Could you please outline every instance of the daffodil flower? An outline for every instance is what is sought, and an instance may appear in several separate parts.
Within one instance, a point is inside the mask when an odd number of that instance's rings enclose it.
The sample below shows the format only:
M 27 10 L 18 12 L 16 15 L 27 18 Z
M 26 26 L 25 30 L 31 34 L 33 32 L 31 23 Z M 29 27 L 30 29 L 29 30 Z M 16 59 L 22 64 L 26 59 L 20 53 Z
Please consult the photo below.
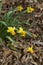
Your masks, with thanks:
M 20 13 L 23 9 L 24 8 L 20 5 L 16 7 L 17 11 L 20 11 Z
M 31 7 L 27 7 L 27 11 L 28 13 L 32 13 L 34 10 L 35 9 Z
M 20 32 L 21 36 L 25 37 L 26 35 L 26 30 L 25 32 L 21 26 L 18 31 L 19 34 Z
M 33 54 L 34 53 L 33 46 L 32 46 L 28 48 L 27 47 L 27 52 L 29 52 Z
M 13 35 L 15 35 L 16 34 L 15 29 L 15 27 L 8 27 L 7 33 L 8 32 L 9 32 Z

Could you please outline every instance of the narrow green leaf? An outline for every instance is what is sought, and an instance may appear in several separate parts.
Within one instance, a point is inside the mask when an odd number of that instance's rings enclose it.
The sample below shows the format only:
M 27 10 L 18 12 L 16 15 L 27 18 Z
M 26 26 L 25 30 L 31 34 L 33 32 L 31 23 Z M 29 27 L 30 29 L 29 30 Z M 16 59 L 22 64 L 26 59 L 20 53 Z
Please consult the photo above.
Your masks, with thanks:
M 0 12 L 2 8 L 2 4 L 0 2 Z
M 4 47 L 4 40 L 3 42 L 2 38 L 0 38 L 0 45 L 1 43 Z
M 7 13 L 7 17 L 9 17 L 12 13 L 12 11 L 10 11 Z
M 0 21 L 0 23 L 6 26 L 8 25 L 3 21 Z
M 27 32 L 27 34 L 29 37 L 33 37 L 31 32 Z
M 18 50 L 13 46 L 10 47 L 10 48 L 15 51 Z
M 6 36 L 7 39 L 13 43 L 17 43 L 9 36 Z

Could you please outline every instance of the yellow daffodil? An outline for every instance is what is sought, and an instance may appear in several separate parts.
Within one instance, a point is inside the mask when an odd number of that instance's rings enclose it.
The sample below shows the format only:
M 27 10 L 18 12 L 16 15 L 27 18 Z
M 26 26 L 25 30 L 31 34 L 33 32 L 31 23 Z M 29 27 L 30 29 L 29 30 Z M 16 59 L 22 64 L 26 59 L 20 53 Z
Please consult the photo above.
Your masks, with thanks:
M 20 33 L 24 38 L 26 35 L 26 30 L 25 32 L 21 26 L 18 31 L 18 33 Z
M 27 11 L 28 13 L 32 13 L 34 10 L 35 9 L 31 7 L 27 7 Z
M 27 52 L 29 52 L 33 54 L 34 53 L 33 46 L 32 46 L 28 48 L 27 47 Z
M 23 8 L 20 4 L 19 7 L 18 5 L 16 9 L 21 12 L 23 9 Z
M 8 32 L 9 32 L 13 35 L 15 35 L 17 33 L 13 30 L 15 30 L 15 27 L 8 27 L 7 33 Z
M 37 35 L 35 34 L 32 35 L 34 36 L 32 37 L 37 38 Z

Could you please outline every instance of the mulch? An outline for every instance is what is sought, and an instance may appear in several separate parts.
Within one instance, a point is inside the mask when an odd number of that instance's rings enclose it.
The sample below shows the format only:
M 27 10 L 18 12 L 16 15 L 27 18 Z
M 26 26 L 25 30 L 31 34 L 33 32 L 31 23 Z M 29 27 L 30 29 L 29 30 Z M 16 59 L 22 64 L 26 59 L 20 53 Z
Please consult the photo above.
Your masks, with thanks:
M 22 5 L 24 8 L 25 10 L 28 5 L 31 6 L 35 8 L 35 12 L 30 16 L 30 15 L 27 14 L 24 16 L 28 18 L 29 17 L 29 22 L 31 25 L 30 29 L 28 30 L 31 31 L 33 33 L 34 33 L 38 34 L 38 38 L 37 39 L 33 39 L 29 38 L 31 39 L 27 38 L 23 39 L 22 40 L 17 37 L 16 36 L 16 41 L 19 42 L 19 49 L 18 46 L 16 51 L 15 51 L 10 48 L 11 47 L 3 46 L 0 44 L 0 65 L 43 65 L 43 0 L 4 0 L 6 1 L 2 1 L 2 11 L 0 13 L 0 20 L 4 20 L 3 19 L 4 14 L 12 9 L 12 6 L 14 8 L 19 5 Z M 27 53 L 25 50 L 25 49 L 30 46 L 33 45 L 35 52 L 34 54 Z M 28 17 L 26 16 L 28 15 Z M 23 20 L 23 17 L 22 18 Z M 25 26 L 25 28 L 26 28 L 26 27 Z M 27 28 L 28 28 L 28 27 L 27 26 Z

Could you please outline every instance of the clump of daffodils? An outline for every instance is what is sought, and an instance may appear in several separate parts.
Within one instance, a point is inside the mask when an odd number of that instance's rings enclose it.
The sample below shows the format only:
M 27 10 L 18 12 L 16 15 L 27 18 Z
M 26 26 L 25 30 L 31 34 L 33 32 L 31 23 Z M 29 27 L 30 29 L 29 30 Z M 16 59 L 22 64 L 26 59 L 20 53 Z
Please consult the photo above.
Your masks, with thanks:
M 30 52 L 32 55 L 34 52 L 33 46 L 32 46 L 28 48 L 27 47 L 27 52 Z
M 22 27 L 19 27 L 19 30 L 17 30 L 17 34 L 18 32 L 21 36 L 25 37 L 26 35 L 26 31 L 24 31 Z M 15 29 L 16 31 L 15 27 L 8 27 L 7 32 L 12 33 L 10 34 L 15 35 L 16 34 Z
M 33 9 L 30 5 L 30 7 L 27 7 L 27 12 L 30 13 L 34 12 L 34 7 Z
M 21 34 L 21 36 L 25 37 L 26 35 L 26 30 L 25 32 L 21 26 L 18 31 L 19 34 Z
M 13 34 L 11 35 L 16 35 L 14 34 L 19 33 L 21 36 L 26 37 L 27 33 L 22 27 L 19 27 L 19 29 L 17 29 L 17 32 L 15 32 L 16 28 L 14 27 L 8 27 L 7 32 Z M 33 38 L 37 38 L 37 35 L 35 34 L 33 34 Z
M 23 9 L 24 8 L 20 5 L 16 7 L 17 11 L 20 11 L 20 13 Z
M 16 34 L 15 29 L 15 27 L 8 27 L 7 32 L 12 33 L 10 34 L 15 35 Z

